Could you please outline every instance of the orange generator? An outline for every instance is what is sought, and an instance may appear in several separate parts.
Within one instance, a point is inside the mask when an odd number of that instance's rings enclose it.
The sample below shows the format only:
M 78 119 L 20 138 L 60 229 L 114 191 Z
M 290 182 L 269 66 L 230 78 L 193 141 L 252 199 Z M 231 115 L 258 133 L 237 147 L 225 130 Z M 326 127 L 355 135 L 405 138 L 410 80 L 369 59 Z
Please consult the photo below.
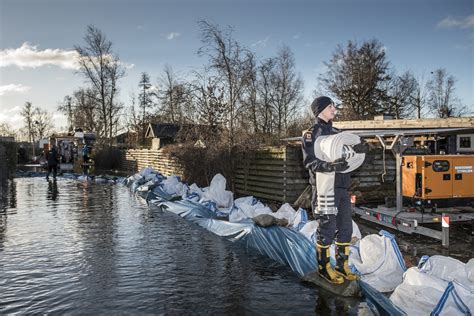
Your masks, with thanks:
M 417 156 L 402 156 L 402 192 L 404 200 L 410 202 L 415 206 L 419 206 L 428 208 L 462 206 L 474 206 L 474 155 L 422 155 Z

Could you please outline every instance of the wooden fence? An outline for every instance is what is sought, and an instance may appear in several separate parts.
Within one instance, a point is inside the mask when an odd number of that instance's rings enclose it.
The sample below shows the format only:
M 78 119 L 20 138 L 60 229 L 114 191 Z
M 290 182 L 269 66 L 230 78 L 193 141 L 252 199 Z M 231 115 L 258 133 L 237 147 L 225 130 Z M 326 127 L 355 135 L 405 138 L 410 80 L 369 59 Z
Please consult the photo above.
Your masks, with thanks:
M 302 164 L 302 155 L 300 146 L 280 146 L 278 147 L 269 147 L 263 148 L 257 152 L 248 155 L 237 165 L 234 185 L 237 194 L 242 195 L 251 195 L 265 199 L 283 202 L 294 202 L 304 190 L 308 184 L 308 174 Z
M 302 154 L 300 146 L 289 145 L 274 147 L 265 147 L 256 152 L 249 153 L 239 161 L 236 167 L 234 186 L 236 195 L 240 196 L 251 195 L 262 199 L 293 203 L 300 195 L 308 185 L 308 173 L 302 163 Z M 393 156 L 390 152 L 386 152 L 384 161 L 381 149 L 372 150 L 363 165 L 351 174 L 354 185 L 352 190 L 358 194 L 359 202 L 367 203 L 384 201 L 384 197 L 395 195 L 395 161 Z M 183 170 L 179 162 L 164 150 L 141 149 L 143 150 L 124 150 L 120 169 L 133 173 L 150 166 L 167 177 L 173 174 L 183 176 Z
M 120 168 L 125 171 L 136 172 L 141 170 L 147 167 L 151 167 L 166 176 L 175 175 L 182 176 L 182 169 L 178 161 L 173 157 L 163 150 L 141 149 L 129 150 L 123 151 Z

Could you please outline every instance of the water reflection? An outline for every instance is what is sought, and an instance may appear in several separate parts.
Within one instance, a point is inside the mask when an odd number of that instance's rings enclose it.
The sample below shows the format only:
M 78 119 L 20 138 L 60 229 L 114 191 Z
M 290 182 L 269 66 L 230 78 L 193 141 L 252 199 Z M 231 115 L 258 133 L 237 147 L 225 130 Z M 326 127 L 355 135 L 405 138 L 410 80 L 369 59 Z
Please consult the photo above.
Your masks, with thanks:
M 5 238 L 5 234 L 7 226 L 7 218 L 8 214 L 17 212 L 15 211 L 16 204 L 16 183 L 13 181 L 4 178 L 4 179 L 0 180 L 0 251 L 2 251 L 4 246 L 3 246 Z
M 149 208 L 140 200 L 136 200 L 126 187 L 61 179 L 49 183 L 42 178 L 23 178 L 14 180 L 18 200 L 15 207 L 2 214 L 1 250 L 0 281 L 0 309 L 2 314 L 220 314 L 312 314 L 318 310 L 353 314 L 356 306 L 361 309 L 360 301 L 342 302 L 300 283 L 297 276 L 288 268 L 244 247 L 219 237 L 171 213 Z
M 52 181 L 50 180 L 48 180 L 48 186 L 47 195 L 47 199 L 54 201 L 56 200 L 59 192 L 57 186 L 57 182 L 55 177 Z

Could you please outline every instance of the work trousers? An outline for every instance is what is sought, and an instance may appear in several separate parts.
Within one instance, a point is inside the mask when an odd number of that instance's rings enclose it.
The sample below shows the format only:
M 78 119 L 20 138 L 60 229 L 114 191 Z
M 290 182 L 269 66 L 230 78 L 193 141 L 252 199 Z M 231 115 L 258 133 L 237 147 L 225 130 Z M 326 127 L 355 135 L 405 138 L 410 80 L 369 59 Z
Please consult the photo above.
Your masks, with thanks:
M 57 164 L 51 165 L 48 164 L 48 171 L 47 176 L 48 178 L 51 172 L 53 173 L 53 177 L 56 178 L 57 172 L 58 167 Z
M 335 238 L 339 243 L 347 243 L 351 241 L 352 233 L 352 211 L 349 193 L 346 189 L 341 189 L 335 188 L 335 206 L 337 207 L 338 211 L 337 215 L 320 215 L 314 214 L 319 223 L 318 228 L 318 243 L 325 246 L 332 244 Z

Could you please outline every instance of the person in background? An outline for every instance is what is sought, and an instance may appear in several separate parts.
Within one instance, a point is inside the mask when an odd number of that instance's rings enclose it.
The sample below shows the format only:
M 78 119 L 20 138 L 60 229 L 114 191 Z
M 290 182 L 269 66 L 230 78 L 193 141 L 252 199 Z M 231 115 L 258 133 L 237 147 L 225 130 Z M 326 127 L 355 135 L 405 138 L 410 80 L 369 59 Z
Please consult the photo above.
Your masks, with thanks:
M 53 178 L 56 179 L 58 163 L 59 163 L 59 156 L 56 145 L 51 143 L 51 147 L 46 156 L 48 168 L 48 171 L 46 176 L 46 180 L 49 180 L 49 175 L 52 170 L 53 174 Z
M 83 163 L 87 163 L 89 160 L 89 147 L 86 145 L 85 144 L 82 150 L 83 162 Z
M 334 195 L 335 206 L 339 209 L 337 214 L 320 214 L 314 213 L 316 219 L 319 223 L 318 228 L 316 249 L 319 275 L 331 283 L 338 284 L 342 284 L 344 279 L 351 280 L 355 280 L 356 276 L 351 271 L 348 264 L 349 248 L 352 235 L 352 212 L 349 191 L 351 184 L 350 174 L 342 172 L 348 169 L 348 163 L 343 157 L 331 162 L 323 161 L 315 157 L 314 148 L 315 140 L 320 136 L 332 135 L 341 132 L 331 125 L 336 113 L 336 107 L 333 101 L 328 97 L 322 96 L 315 99 L 311 105 L 311 109 L 316 118 L 315 125 L 303 133 L 302 145 L 304 165 L 309 172 L 312 189 L 312 199 L 311 203 L 313 212 L 316 210 L 317 202 L 316 173 L 326 173 L 335 172 Z M 329 248 L 336 238 L 336 265 L 334 268 L 330 262 L 330 255 Z M 353 148 L 356 152 L 365 150 L 362 148 Z

